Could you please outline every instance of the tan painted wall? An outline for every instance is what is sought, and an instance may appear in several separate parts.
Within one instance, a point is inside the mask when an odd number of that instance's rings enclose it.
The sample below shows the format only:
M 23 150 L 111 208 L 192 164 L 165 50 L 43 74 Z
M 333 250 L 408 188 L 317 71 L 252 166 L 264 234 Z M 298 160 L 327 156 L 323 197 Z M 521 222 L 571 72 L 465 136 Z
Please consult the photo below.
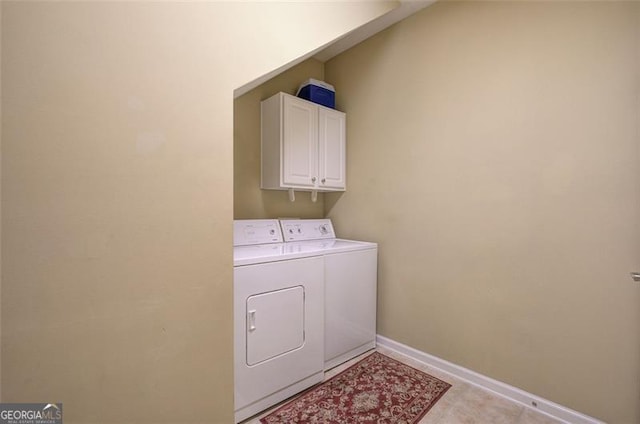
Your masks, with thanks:
M 336 85 L 338 106 L 348 113 L 348 191 L 340 198 L 327 194 L 324 206 L 342 236 L 375 240 L 380 242 L 378 331 L 383 335 L 612 423 L 640 423 L 640 286 L 630 280 L 629 272 L 640 267 L 640 174 L 638 164 L 640 141 L 640 2 L 449 2 L 436 4 L 326 63 L 325 77 Z
M 268 81 L 234 100 L 234 219 L 252 219 L 285 217 L 322 218 L 324 214 L 324 194 L 319 192 L 316 203 L 311 202 L 310 193 L 302 192 L 296 193 L 296 202 L 290 202 L 286 191 L 260 190 L 261 153 L 260 140 L 260 102 L 281 91 L 295 95 L 300 84 L 310 78 L 324 80 L 324 64 L 314 59 L 309 59 Z
M 188 422 L 230 423 L 232 419 L 232 256 L 231 243 L 233 156 L 233 89 L 293 60 L 391 9 L 396 2 L 373 3 L 309 2 L 300 3 L 166 2 L 2 2 L 2 341 L 2 402 L 64 402 L 65 423 Z
M 0 283 L 0 342 L 2 339 L 2 307 L 1 309 L 2 301 L 2 287 Z M 0 399 L 2 399 L 2 354 L 2 350 L 0 347 Z M 2 133 L 1 129 L 2 123 L 2 103 L 0 100 L 0 153 L 2 150 Z M 2 77 L 2 56 L 1 52 L 2 40 L 2 32 L 0 28 L 0 82 Z M 0 281 L 1 283 L 2 267 L 2 245 L 0 242 Z M 2 7 L 0 3 L 0 25 L 2 21 Z M 0 99 L 2 99 L 2 84 L 0 84 Z M 0 222 L 1 224 L 2 218 L 2 209 L 0 206 Z M 0 157 L 0 175 L 2 174 L 1 155 Z M 1 183 L 0 186 L 0 203 L 2 198 L 2 194 Z M 2 226 L 0 225 L 0 241 L 2 238 Z

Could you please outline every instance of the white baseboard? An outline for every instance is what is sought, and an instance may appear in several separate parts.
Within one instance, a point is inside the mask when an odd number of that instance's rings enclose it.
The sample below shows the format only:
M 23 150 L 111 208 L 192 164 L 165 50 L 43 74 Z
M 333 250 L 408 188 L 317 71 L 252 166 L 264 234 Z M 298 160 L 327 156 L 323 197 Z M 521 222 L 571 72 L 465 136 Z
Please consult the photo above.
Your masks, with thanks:
M 529 408 L 550 416 L 558 420 L 571 424 L 604 424 L 603 422 L 591 417 L 527 392 L 518 388 L 496 380 L 429 354 L 400 343 L 380 335 L 376 335 L 377 344 L 444 372 L 464 381 L 479 387 L 493 392 L 512 401 L 519 403 Z

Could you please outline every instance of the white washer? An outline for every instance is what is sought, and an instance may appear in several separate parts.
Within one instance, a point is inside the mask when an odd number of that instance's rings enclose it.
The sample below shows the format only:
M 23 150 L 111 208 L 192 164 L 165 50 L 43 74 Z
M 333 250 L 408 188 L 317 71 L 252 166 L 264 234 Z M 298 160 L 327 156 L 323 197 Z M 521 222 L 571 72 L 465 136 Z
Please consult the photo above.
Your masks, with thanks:
M 377 288 L 377 243 L 337 239 L 330 219 L 304 219 L 300 220 L 280 220 L 285 242 L 285 253 L 289 254 L 307 252 L 318 252 L 324 256 L 325 320 L 324 369 L 329 369 L 375 347 Z
M 234 220 L 234 389 L 235 423 L 239 422 L 323 380 L 324 353 L 324 257 L 316 252 L 286 252 L 278 220 Z

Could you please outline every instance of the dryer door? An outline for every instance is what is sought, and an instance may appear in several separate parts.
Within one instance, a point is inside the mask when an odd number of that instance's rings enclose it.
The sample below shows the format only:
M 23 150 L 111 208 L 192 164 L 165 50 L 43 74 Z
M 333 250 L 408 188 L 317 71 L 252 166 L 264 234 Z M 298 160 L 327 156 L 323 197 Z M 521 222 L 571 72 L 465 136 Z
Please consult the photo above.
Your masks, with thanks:
M 247 300 L 247 326 L 246 355 L 247 365 L 252 366 L 267 360 L 287 353 L 302 346 L 304 342 L 304 288 L 300 286 L 288 288 L 251 296 Z

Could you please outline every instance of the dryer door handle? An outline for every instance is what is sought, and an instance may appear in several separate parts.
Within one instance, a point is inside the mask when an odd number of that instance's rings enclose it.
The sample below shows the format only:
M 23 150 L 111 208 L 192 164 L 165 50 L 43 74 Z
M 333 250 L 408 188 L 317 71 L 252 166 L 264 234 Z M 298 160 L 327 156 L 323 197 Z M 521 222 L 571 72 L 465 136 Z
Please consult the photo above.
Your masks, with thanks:
M 247 315 L 248 331 L 255 331 L 256 329 L 255 322 L 255 318 L 256 310 L 249 310 Z

